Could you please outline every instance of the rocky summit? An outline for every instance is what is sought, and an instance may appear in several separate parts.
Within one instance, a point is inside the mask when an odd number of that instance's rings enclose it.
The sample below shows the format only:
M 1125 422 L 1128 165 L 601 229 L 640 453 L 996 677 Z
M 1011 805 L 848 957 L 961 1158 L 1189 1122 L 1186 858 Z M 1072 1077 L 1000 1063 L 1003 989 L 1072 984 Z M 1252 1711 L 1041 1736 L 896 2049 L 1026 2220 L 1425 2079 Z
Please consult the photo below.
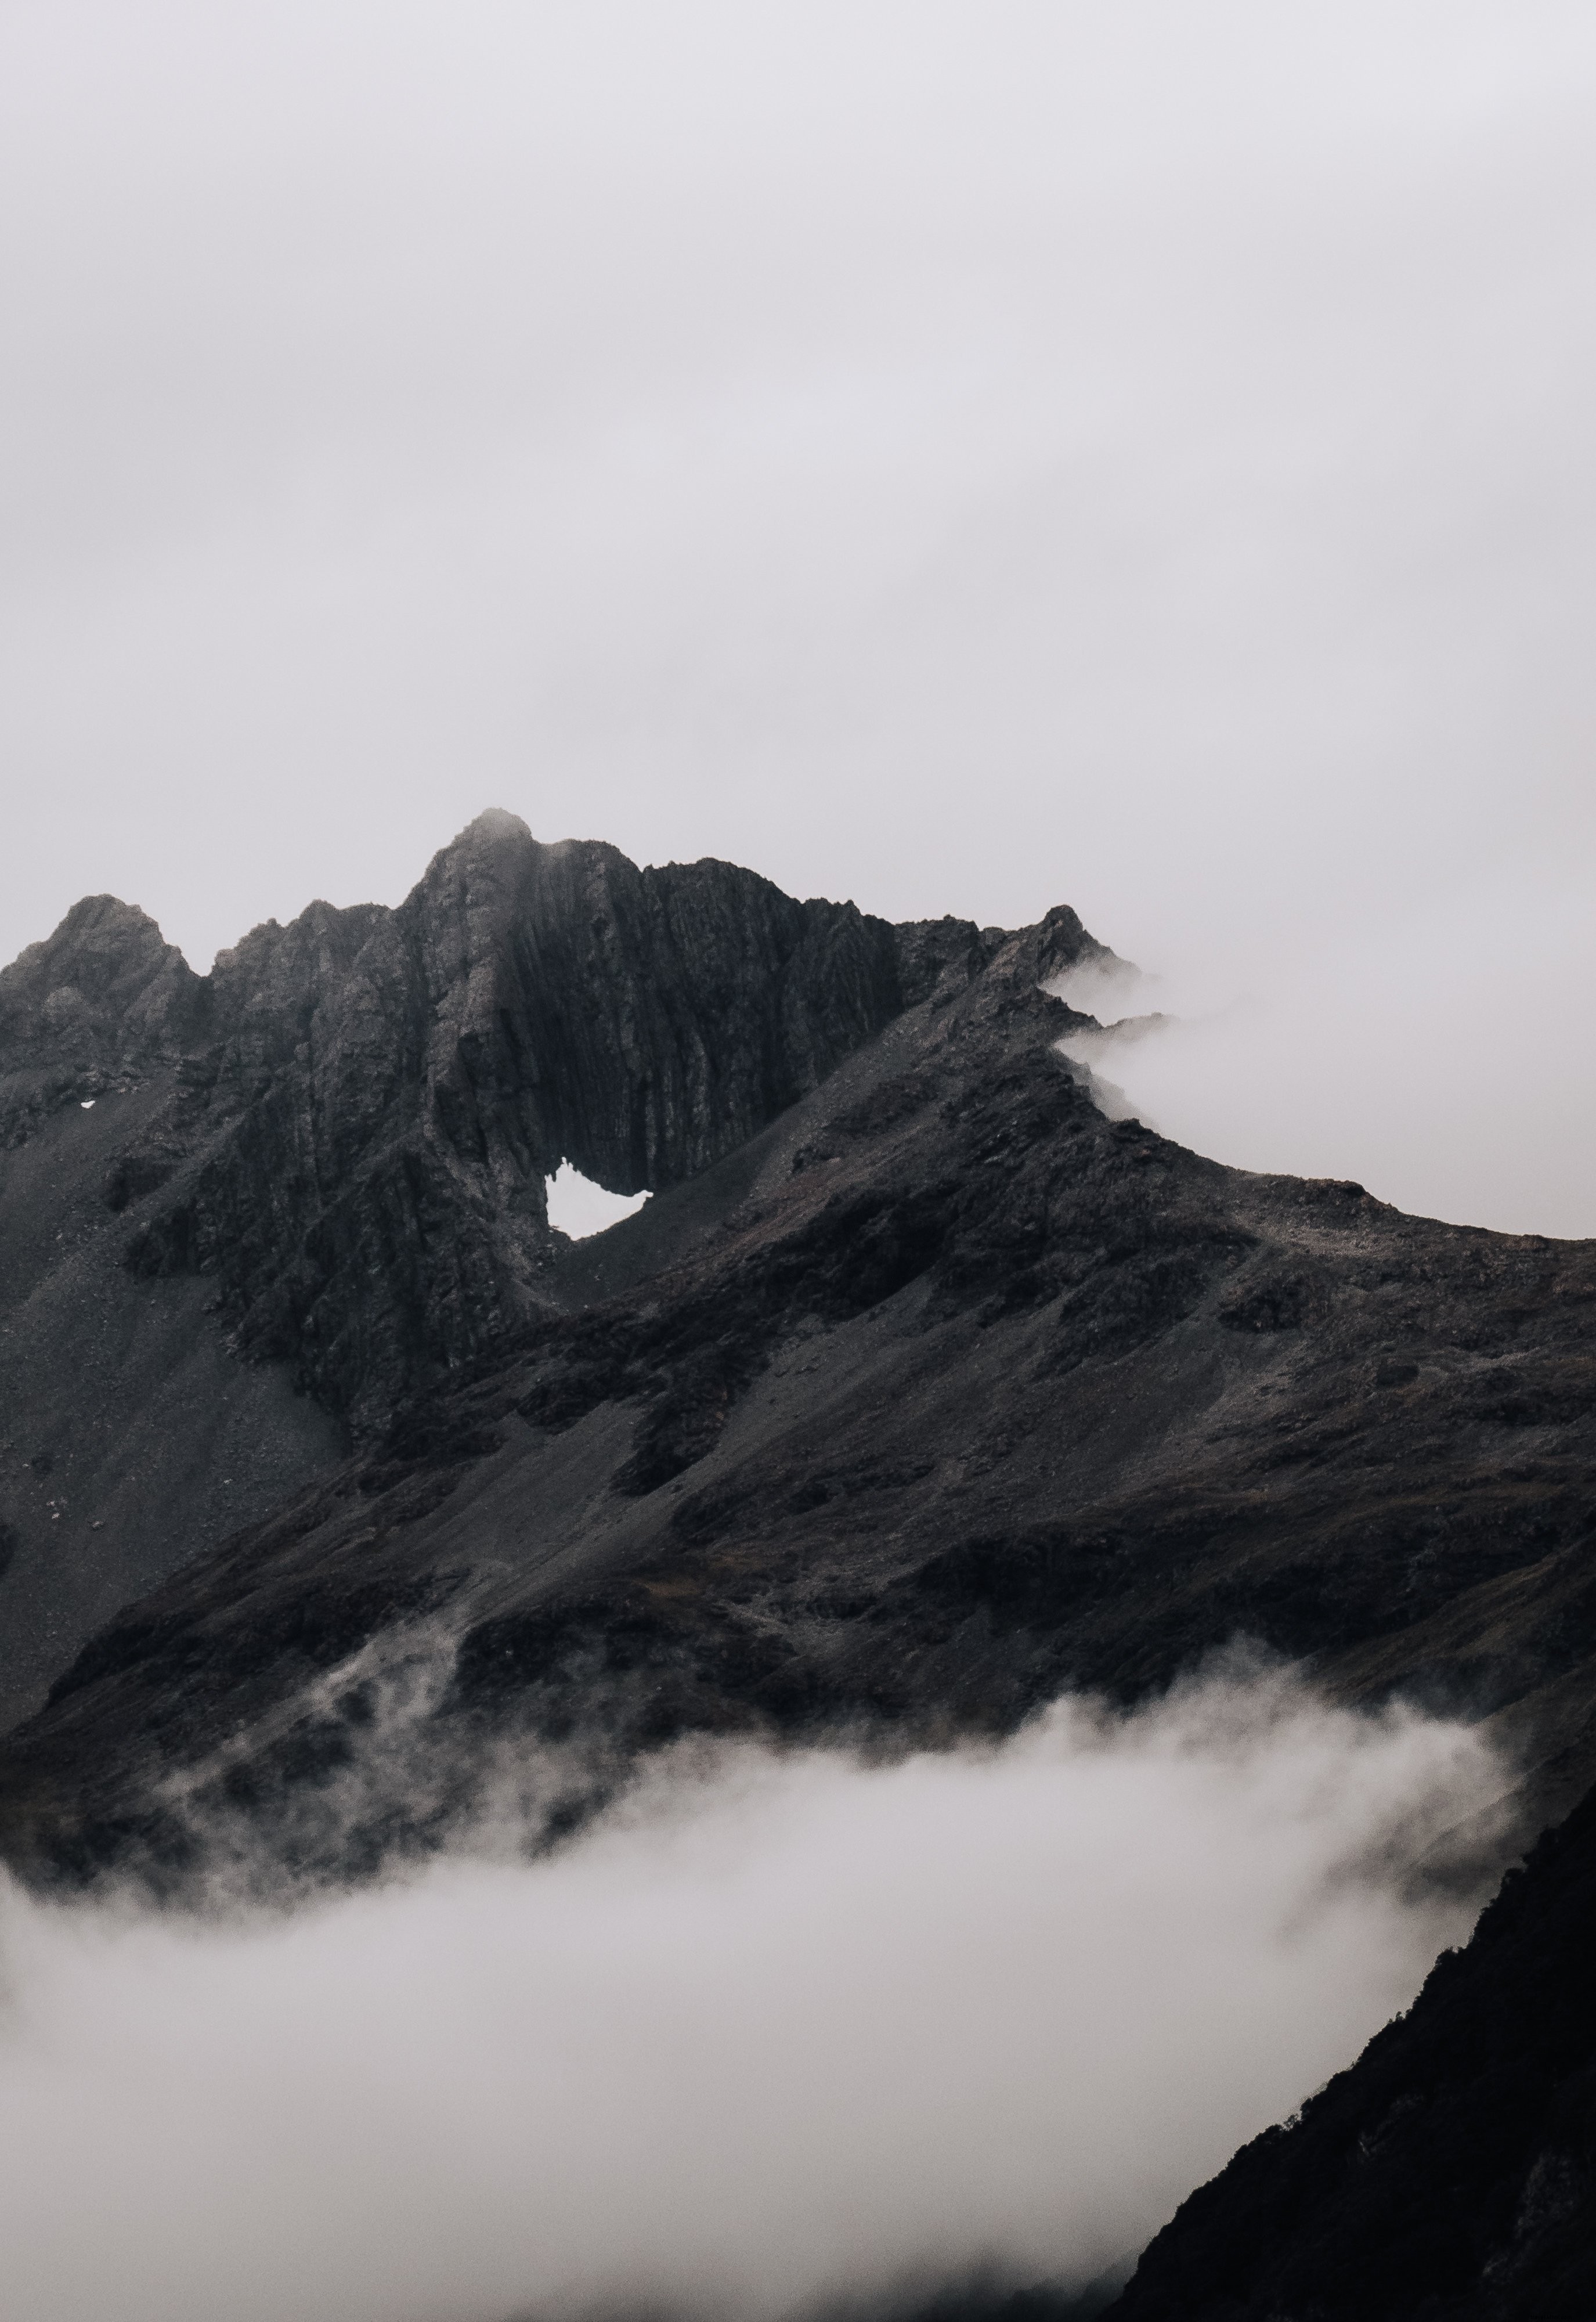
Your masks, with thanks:
M 553 1840 L 610 1795 L 639 1752 L 692 1732 L 873 1736 L 881 1747 L 1008 1731 L 1067 1686 L 1133 1701 L 1223 1649 L 1288 1657 L 1345 1702 L 1409 1698 L 1487 1722 L 1518 1771 L 1512 1836 L 1478 1835 L 1495 1863 L 1569 1814 L 1596 1777 L 1596 1246 L 1465 1230 L 1400 1214 L 1358 1185 L 1230 1170 L 1105 1111 L 1060 1039 L 1094 1027 L 1053 989 L 1108 955 L 1065 904 L 1018 931 L 949 919 L 895 926 L 714 861 L 641 870 L 603 844 L 539 845 L 515 818 L 490 813 L 443 851 L 398 909 L 313 907 L 193 973 L 139 910 L 92 898 L 0 976 L 0 1602 L 11 1732 L 0 1761 L 0 1842 L 20 1876 L 58 1888 L 116 1874 L 180 1897 L 245 1827 L 255 1873 L 281 1888 L 357 1876 L 446 1839 L 513 1746 L 534 1833 Z M 1586 2314 L 1594 2139 L 1588 2011 L 1542 2021 L 1590 1919 L 1587 1806 L 1542 1846 L 1410 2016 L 1291 2127 L 1246 2152 L 1165 2229 L 1124 2296 L 1130 2318 Z M 1491 2114 L 1490 1995 L 1511 1988 L 1518 2048 L 1551 2060 L 1522 2078 L 1513 2134 L 1482 2139 L 1473 2241 L 1451 2234 L 1422 2123 Z M 644 1209 L 580 1244 L 549 1225 L 545 1183 L 562 1160 Z M 1293 2275 L 1290 2250 L 1345 2247 L 1365 2239 L 1373 2272 Z M 1408 2246 L 1427 2202 L 1449 2268 Z

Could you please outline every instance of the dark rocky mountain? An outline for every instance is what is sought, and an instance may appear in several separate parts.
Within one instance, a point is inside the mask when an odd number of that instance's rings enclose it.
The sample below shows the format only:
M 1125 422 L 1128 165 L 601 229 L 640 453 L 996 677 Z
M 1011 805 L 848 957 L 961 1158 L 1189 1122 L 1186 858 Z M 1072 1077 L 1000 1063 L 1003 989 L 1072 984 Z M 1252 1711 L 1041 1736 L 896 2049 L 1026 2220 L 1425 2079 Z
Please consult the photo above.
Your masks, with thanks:
M 1130 2287 L 1110 2311 L 1119 2322 L 1587 2322 L 1596 2308 L 1596 1792 L 1509 1875 L 1466 1950 L 1444 1954 L 1413 2009 L 1378 2034 L 1358 2063 L 1311 2099 L 1295 2123 L 1266 2132 L 1187 2202 L 1144 2254 Z
M 0 1374 L 6 1415 L 0 1464 L 0 1715 L 32 1705 L 89 1628 L 225 1532 L 262 1515 L 346 1448 L 382 1429 L 403 1397 L 513 1346 L 553 1298 L 544 1181 L 562 1159 L 621 1193 L 679 1183 L 738 1147 L 904 1009 L 985 956 L 978 931 L 961 922 L 893 929 L 846 905 L 795 901 L 757 876 L 716 862 L 641 871 L 604 845 L 538 846 L 512 817 L 487 814 L 442 853 L 400 909 L 312 907 L 287 928 L 268 924 L 197 977 L 142 913 L 107 897 L 88 899 L 0 976 Z
M 1101 951 L 1066 908 L 1014 933 L 950 920 L 898 928 L 714 863 L 641 872 L 606 846 L 539 847 L 510 817 L 488 816 L 443 853 L 398 910 L 313 909 L 192 975 L 141 916 L 102 899 L 0 976 L 5 1317 L 18 1344 L 5 1476 L 14 1696 L 30 1710 L 0 1757 L 0 1844 L 29 1878 L 78 1880 L 112 1867 L 181 1894 L 240 1833 L 272 1884 L 349 1875 L 438 1842 L 512 1750 L 533 1823 L 557 1835 L 607 1792 L 635 1752 L 683 1732 L 881 1731 L 924 1742 L 1008 1728 L 1066 1684 L 1133 1699 L 1241 1633 L 1308 1665 L 1345 1700 L 1408 1695 L 1488 1720 L 1518 1759 L 1522 1832 L 1562 1817 L 1596 1774 L 1596 1245 L 1489 1234 L 1402 1216 L 1356 1186 L 1227 1170 L 1101 1110 L 1056 1042 L 1085 1020 L 1041 987 Z M 543 1180 L 562 1156 L 615 1191 L 653 1190 L 638 1216 L 576 1246 L 548 1228 Z M 126 1445 L 168 1466 L 140 1499 Z M 1145 2268 L 1126 2312 L 1163 2314 Z M 1272 2199 L 1248 2178 L 1240 2228 Z

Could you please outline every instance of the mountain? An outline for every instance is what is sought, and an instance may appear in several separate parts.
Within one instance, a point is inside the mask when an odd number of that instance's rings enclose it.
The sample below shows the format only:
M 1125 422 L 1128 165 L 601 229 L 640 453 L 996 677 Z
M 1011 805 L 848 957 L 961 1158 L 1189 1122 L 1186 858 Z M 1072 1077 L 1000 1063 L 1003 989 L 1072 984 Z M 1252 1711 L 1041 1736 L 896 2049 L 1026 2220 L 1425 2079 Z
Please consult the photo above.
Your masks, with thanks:
M 1225 1169 L 1100 1108 L 1059 1038 L 1090 1023 L 1045 988 L 1106 953 L 1066 906 L 1012 932 L 951 919 L 895 927 L 716 863 L 641 870 L 602 845 L 544 846 L 497 813 L 462 833 L 397 910 L 312 908 L 193 974 L 140 913 L 96 898 L 0 977 L 0 1279 L 5 1301 L 5 1651 L 18 1723 L 0 1753 L 0 1846 L 24 1876 L 48 1884 L 128 1871 L 179 1896 L 246 1830 L 250 1863 L 273 1887 L 349 1877 L 441 1841 L 514 1747 L 533 1824 L 556 1837 L 610 1793 L 635 1753 L 688 1732 L 812 1735 L 873 1729 L 926 1743 L 1008 1729 L 1071 1684 L 1133 1700 L 1241 1634 L 1297 1660 L 1346 1702 L 1406 1696 L 1487 1720 L 1519 1764 L 1519 1832 L 1560 1820 L 1596 1778 L 1596 1248 L 1407 1218 L 1355 1185 Z M 548 1226 L 543 1182 L 561 1159 L 647 1206 L 595 1240 L 573 1245 Z M 1126 2315 L 1165 2312 L 1139 2277 Z M 1285 2169 L 1309 2118 L 1264 2155 Z
M 1271 2322 L 1295 2316 L 1336 2322 L 1584 2322 L 1596 2309 L 1596 1792 L 1509 1875 L 1466 1950 L 1444 1954 L 1411 2011 L 1380 2033 L 1354 2069 L 1336 2076 L 1290 2124 L 1267 2131 L 1188 2201 L 1144 2253 L 1129 2289 L 1109 2310 L 1115 2322 Z
M 0 1376 L 7 1415 L 0 1495 L 0 1714 L 31 1706 L 91 1627 L 222 1535 L 256 1519 L 387 1423 L 403 1397 L 512 1346 L 551 1302 L 550 1270 L 565 1239 L 549 1231 L 543 1183 L 562 1158 L 618 1192 L 676 1184 L 732 1152 L 981 945 L 976 929 L 956 923 L 895 930 L 846 905 L 796 902 L 755 875 L 716 863 L 642 871 L 603 845 L 538 846 L 512 817 L 487 814 L 441 855 L 400 909 L 312 907 L 287 929 L 269 922 L 197 977 L 142 913 L 107 897 L 88 899 L 0 976 Z

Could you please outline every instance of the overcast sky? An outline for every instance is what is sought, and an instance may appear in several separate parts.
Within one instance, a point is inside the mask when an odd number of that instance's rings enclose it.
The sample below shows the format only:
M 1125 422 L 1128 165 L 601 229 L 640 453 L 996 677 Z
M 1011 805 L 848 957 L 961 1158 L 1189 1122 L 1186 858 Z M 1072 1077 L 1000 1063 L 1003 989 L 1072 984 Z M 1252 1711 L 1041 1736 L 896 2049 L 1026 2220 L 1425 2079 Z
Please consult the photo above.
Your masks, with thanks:
M 197 964 L 264 916 L 404 892 L 436 846 L 488 802 L 519 811 L 540 836 L 604 836 L 643 861 L 716 854 L 895 917 L 949 910 L 1015 925 L 1069 900 L 1114 947 L 1163 973 L 1205 1028 L 1131 1090 L 1162 1125 L 1236 1161 L 1358 1175 L 1391 1198 L 1482 1223 L 1596 1232 L 1591 1072 L 1596 342 L 1596 10 L 1528 0 L 1121 0 L 836 5 L 280 0 L 270 9 L 0 0 L 1 447 L 8 512 L 0 538 L 0 955 L 47 931 L 78 894 L 107 888 L 147 907 Z

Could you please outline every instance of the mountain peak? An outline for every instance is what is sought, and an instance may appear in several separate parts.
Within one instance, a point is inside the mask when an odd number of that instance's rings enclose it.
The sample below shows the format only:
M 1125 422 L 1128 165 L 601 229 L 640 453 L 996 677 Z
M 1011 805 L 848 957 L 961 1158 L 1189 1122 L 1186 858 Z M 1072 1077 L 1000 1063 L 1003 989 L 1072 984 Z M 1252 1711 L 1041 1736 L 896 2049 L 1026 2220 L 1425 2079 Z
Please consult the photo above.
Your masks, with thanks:
M 204 983 L 146 911 L 113 895 L 81 898 L 48 937 L 29 946 L 0 974 L 0 1056 L 4 1061 L 4 1087 L 0 1089 L 0 1144 L 17 1142 L 43 1111 L 75 1095 L 80 1102 L 147 1067 L 152 1060 L 173 1061 L 194 1033 L 203 1004 Z
M 455 843 L 475 836 L 495 841 L 510 839 L 529 840 L 533 837 L 529 827 L 521 818 L 502 808 L 491 806 L 485 809 L 467 825 Z

